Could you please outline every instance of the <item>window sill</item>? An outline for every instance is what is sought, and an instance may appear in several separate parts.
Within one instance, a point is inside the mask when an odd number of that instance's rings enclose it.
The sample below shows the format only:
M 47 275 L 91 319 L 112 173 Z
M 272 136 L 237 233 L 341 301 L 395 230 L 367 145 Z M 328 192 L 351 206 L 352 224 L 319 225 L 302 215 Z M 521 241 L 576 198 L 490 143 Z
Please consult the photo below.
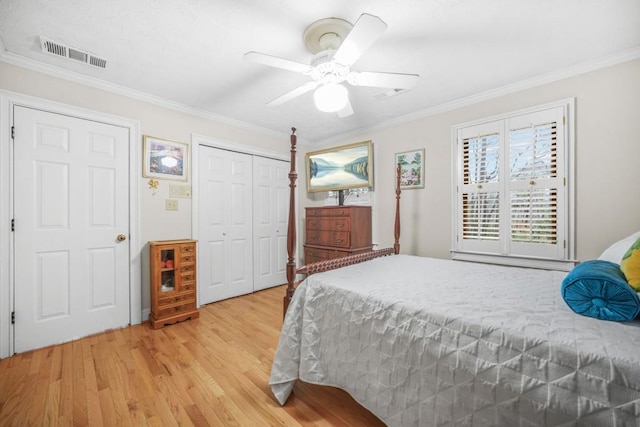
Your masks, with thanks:
M 544 269 L 550 270 L 569 271 L 579 262 L 574 260 L 565 260 L 541 258 L 533 258 L 517 256 L 498 255 L 494 254 L 451 251 L 451 255 L 453 260 L 477 262 L 502 265 Z

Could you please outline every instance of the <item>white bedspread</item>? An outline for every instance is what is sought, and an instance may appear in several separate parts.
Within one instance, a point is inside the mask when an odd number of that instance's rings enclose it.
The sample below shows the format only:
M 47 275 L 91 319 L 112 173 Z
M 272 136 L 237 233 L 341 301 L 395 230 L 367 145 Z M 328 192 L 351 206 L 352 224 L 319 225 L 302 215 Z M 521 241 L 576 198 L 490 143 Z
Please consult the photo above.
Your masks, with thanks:
M 636 426 L 640 425 L 640 322 L 616 323 L 579 316 L 566 307 L 559 291 L 565 272 L 508 267 L 397 255 L 310 276 L 298 288 L 288 310 L 273 365 L 270 383 L 273 393 L 281 404 L 285 403 L 297 379 L 316 384 L 335 386 L 345 390 L 387 424 L 393 426 L 480 425 L 520 426 L 548 425 Z

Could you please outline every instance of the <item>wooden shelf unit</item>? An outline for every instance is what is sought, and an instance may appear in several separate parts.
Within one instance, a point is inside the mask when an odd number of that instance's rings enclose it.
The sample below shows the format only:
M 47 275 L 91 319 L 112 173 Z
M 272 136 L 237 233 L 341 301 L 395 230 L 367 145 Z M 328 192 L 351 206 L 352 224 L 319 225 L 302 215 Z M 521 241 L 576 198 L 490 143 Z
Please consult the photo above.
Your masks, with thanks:
M 196 304 L 196 240 L 168 240 L 166 241 L 150 241 L 150 273 L 151 295 L 151 313 L 149 319 L 151 326 L 155 329 L 184 320 L 198 318 L 199 314 Z
M 336 206 L 310 207 L 306 208 L 306 220 L 305 224 L 306 234 L 304 249 L 305 259 L 305 264 L 332 259 L 368 251 L 372 249 L 371 218 L 371 206 L 349 206 Z

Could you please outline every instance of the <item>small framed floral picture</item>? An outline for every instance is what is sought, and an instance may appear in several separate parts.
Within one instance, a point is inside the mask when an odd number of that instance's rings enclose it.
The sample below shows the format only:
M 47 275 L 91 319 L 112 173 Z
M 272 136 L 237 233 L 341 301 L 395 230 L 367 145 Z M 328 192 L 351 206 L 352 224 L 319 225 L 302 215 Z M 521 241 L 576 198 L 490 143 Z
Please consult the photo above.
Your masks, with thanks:
M 188 144 L 165 140 L 145 135 L 144 138 L 144 155 L 143 176 L 146 177 L 160 179 L 166 179 L 184 181 L 188 180 Z
M 419 149 L 415 150 L 398 153 L 395 155 L 396 165 L 400 165 L 401 171 L 400 184 L 402 189 L 417 189 L 425 187 L 424 180 L 424 165 L 425 149 Z

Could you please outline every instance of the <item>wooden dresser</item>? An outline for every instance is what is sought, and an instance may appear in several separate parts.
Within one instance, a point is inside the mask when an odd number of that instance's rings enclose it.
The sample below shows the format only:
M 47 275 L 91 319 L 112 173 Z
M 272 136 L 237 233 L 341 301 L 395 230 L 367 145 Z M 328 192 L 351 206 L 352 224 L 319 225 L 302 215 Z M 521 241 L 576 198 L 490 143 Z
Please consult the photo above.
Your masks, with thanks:
M 372 246 L 371 223 L 371 206 L 325 206 L 323 207 L 312 207 L 306 208 L 306 236 L 304 248 L 305 262 L 306 264 L 345 256 L 371 250 Z
M 151 313 L 149 319 L 152 327 L 156 329 L 168 324 L 172 324 L 189 318 L 194 319 L 200 317 L 196 305 L 196 240 L 169 240 L 167 241 L 149 241 L 150 252 Z

